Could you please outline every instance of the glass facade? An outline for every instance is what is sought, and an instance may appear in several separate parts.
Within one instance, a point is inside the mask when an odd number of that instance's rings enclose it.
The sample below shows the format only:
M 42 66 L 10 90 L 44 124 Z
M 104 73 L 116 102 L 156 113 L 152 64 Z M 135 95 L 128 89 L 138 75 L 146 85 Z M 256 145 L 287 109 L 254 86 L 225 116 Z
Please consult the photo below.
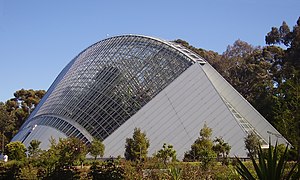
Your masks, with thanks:
M 85 50 L 72 60 L 69 65 L 65 68 L 52 85 L 43 99 L 40 104 L 23 126 L 22 128 L 27 128 L 36 125 L 50 126 L 62 132 L 68 136 L 74 136 L 83 140 L 88 143 L 87 133 L 93 137 L 103 140 L 111 134 L 175 79 L 184 71 L 194 63 L 189 56 L 170 42 L 155 39 L 149 37 L 133 35 L 126 35 L 109 38 L 96 43 Z

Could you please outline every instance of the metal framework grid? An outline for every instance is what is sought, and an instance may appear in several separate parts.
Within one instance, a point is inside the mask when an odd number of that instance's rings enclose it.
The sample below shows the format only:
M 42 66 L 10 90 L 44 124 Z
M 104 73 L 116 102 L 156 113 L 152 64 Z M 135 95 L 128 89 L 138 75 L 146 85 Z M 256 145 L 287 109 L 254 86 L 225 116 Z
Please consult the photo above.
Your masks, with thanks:
M 145 36 L 135 35 L 122 35 L 113 37 L 97 42 L 83 51 L 77 56 L 63 69 L 40 102 L 12 141 L 22 141 L 27 147 L 32 139 L 41 140 L 41 149 L 48 149 L 50 137 L 55 139 L 70 137 L 76 137 L 88 144 L 95 138 L 102 140 L 107 150 L 105 157 L 116 156 L 124 154 L 125 139 L 133 134 L 134 128 L 138 127 L 146 131 L 152 145 L 148 153 L 155 153 L 162 143 L 167 142 L 173 144 L 181 159 L 199 134 L 199 130 L 207 121 L 207 125 L 213 129 L 214 137 L 221 137 L 232 146 L 232 155 L 247 156 L 244 147 L 244 137 L 253 131 L 264 143 L 268 141 L 270 134 L 275 135 L 279 143 L 288 143 L 272 125 L 265 119 L 208 63 L 195 53 L 175 43 Z
M 111 134 L 142 107 L 195 62 L 191 58 L 204 62 L 201 58 L 182 48 L 180 49 L 174 44 L 170 42 L 144 36 L 130 35 L 118 36 L 103 40 L 91 46 L 79 54 L 63 72 L 59 75 L 57 79 L 50 88 L 51 92 L 42 100 L 41 104 L 22 127 L 23 129 L 37 125 L 49 126 L 59 130 L 68 136 L 78 137 L 87 143 L 91 140 L 90 136 L 103 140 Z

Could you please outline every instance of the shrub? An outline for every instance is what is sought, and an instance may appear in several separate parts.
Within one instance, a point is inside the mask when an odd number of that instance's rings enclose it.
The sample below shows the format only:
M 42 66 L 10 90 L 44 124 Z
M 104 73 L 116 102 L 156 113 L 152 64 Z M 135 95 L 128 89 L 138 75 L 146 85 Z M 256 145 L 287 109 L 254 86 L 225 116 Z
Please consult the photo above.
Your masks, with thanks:
M 98 156 L 103 157 L 105 149 L 105 147 L 103 143 L 101 141 L 97 139 L 93 139 L 93 140 L 90 145 L 88 149 L 89 153 L 93 156 L 96 161 L 97 157 Z
M 20 179 L 28 179 L 33 180 L 38 179 L 38 169 L 29 164 L 28 165 L 21 168 L 20 169 L 18 177 Z
M 55 169 L 49 177 L 46 178 L 55 179 L 71 179 L 73 180 L 80 179 L 80 173 L 76 168 L 72 167 L 68 167 L 64 168 L 59 167 Z
M 290 172 L 285 173 L 285 171 L 287 163 L 286 159 L 287 157 L 288 146 L 286 146 L 285 151 L 280 156 L 279 152 L 277 142 L 274 148 L 272 148 L 271 142 L 269 139 L 269 147 L 267 152 L 265 153 L 263 152 L 261 147 L 259 145 L 258 153 L 257 151 L 258 157 L 258 164 L 254 156 L 250 154 L 250 157 L 255 170 L 255 175 L 253 175 L 245 165 L 237 158 L 238 162 L 238 166 L 236 167 L 239 174 L 245 179 L 258 179 L 262 180 L 269 179 L 275 180 L 280 179 L 291 179 L 291 177 L 295 174 L 295 168 L 298 164 L 296 162 L 293 167 L 288 171 Z
M 125 173 L 124 168 L 120 165 L 120 161 L 118 160 L 110 159 L 106 161 L 99 165 L 95 164 L 91 166 L 90 170 L 90 174 L 93 179 L 101 179 L 105 180 L 109 179 L 120 180 L 125 179 Z
M 22 167 L 24 167 L 24 162 L 13 160 L 11 161 L 10 161 L 6 163 L 1 163 L 0 168 L 0 179 L 17 179 L 21 170 Z
M 142 162 L 146 160 L 148 152 L 148 149 L 150 145 L 149 140 L 146 136 L 146 133 L 141 132 L 141 129 L 137 128 L 134 129 L 133 137 L 131 138 L 126 138 L 125 150 L 125 154 L 124 155 L 127 161 L 128 160 L 139 162 Z
M 25 145 L 21 142 L 17 141 L 13 142 L 11 142 L 5 146 L 6 152 L 6 153 L 8 156 L 9 160 L 22 160 L 26 158 L 26 149 Z
M 191 150 L 190 150 L 184 154 L 184 161 L 200 161 L 201 163 L 201 165 L 204 170 L 208 170 L 213 164 L 216 154 L 213 150 L 213 141 L 211 140 L 212 130 L 212 129 L 207 126 L 206 123 L 205 123 L 203 127 L 200 131 L 200 135 L 191 146 Z
M 176 161 L 176 151 L 174 150 L 172 145 L 171 144 L 167 145 L 165 142 L 163 145 L 163 148 L 158 151 L 154 156 L 159 159 L 163 162 L 165 166 L 167 166 L 167 162 L 168 163 L 171 161 Z

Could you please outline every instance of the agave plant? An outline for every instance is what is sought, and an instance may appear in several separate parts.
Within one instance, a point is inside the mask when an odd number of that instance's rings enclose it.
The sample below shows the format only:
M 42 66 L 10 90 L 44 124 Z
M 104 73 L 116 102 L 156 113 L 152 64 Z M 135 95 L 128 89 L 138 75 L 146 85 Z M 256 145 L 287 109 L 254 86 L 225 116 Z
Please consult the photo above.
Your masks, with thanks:
M 269 141 L 269 147 L 266 154 L 263 152 L 261 147 L 259 146 L 258 154 L 258 158 L 256 161 L 256 158 L 251 155 L 250 156 L 254 169 L 256 173 L 256 176 L 253 176 L 247 167 L 242 163 L 240 159 L 236 157 L 238 163 L 237 168 L 236 166 L 238 172 L 244 179 L 251 180 L 259 179 L 260 180 L 276 180 L 287 179 L 287 180 L 292 178 L 293 177 L 291 176 L 296 174 L 296 169 L 297 163 L 295 163 L 291 169 L 287 172 L 285 177 L 285 170 L 287 163 L 286 156 L 287 158 L 288 144 L 286 147 L 283 155 L 279 157 L 278 155 L 278 151 L 277 142 L 274 148 L 271 148 L 271 141 Z

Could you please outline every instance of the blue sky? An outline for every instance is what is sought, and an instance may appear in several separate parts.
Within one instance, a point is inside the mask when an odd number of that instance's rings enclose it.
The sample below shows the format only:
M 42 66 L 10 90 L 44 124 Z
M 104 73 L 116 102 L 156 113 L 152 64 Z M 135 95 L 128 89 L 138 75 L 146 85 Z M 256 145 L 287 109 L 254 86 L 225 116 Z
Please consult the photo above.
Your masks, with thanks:
M 22 88 L 27 89 L 43 89 L 47 90 L 56 77 L 68 62 L 88 46 L 109 36 L 125 34 L 140 34 L 152 36 L 168 40 L 181 39 L 188 41 L 193 46 L 221 53 L 236 40 L 240 39 L 254 45 L 264 45 L 264 38 L 273 26 L 280 26 L 282 21 L 286 21 L 290 27 L 294 26 L 300 14 L 300 0 L 294 0 L 184 0 L 153 0 L 149 1 L 133 0 L 112 0 L 108 1 L 92 0 L 43 0 L 0 0 L 0 88 L 0 101 L 4 102 L 12 97 L 14 92 Z

